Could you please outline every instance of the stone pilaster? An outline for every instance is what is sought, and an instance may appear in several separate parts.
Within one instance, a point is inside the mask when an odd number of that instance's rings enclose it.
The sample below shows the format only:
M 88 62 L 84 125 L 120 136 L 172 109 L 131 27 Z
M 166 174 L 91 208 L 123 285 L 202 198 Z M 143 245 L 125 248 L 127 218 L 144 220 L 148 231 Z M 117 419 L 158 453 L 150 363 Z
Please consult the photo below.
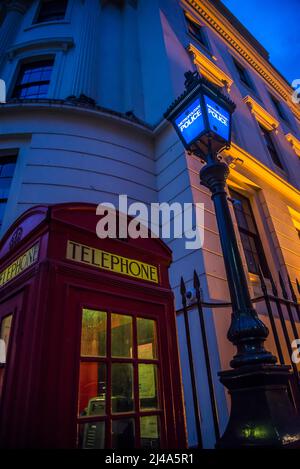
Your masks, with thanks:
M 12 42 L 18 31 L 19 26 L 23 16 L 26 11 L 29 4 L 28 0 L 9 1 L 7 8 L 7 13 L 3 23 L 0 29 L 0 68 L 2 66 L 6 50 L 11 46 Z
M 99 0 L 90 0 L 84 2 L 83 9 L 83 16 L 80 22 L 80 31 L 77 37 L 75 50 L 76 56 L 74 67 L 73 81 L 72 85 L 71 94 L 77 97 L 82 94 L 95 100 L 97 96 L 97 88 L 98 76 L 96 63 L 97 61 L 99 23 L 100 11 Z

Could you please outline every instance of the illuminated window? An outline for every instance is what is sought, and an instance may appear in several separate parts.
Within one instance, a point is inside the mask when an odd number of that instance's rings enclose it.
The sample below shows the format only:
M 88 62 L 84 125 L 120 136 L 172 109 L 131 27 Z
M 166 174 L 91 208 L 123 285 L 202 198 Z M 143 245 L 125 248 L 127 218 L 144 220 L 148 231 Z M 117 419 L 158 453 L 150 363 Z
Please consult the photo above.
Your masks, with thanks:
M 6 157 L 0 157 L 0 229 L 3 222 L 6 207 L 9 193 L 12 181 L 16 163 L 16 156 L 8 156 Z
M 233 59 L 235 66 L 239 76 L 240 81 L 247 86 L 247 87 L 252 89 L 253 91 L 253 85 L 246 70 L 237 60 Z
M 208 48 L 208 42 L 206 37 L 203 31 L 203 27 L 196 22 L 192 20 L 189 16 L 185 15 L 186 21 L 187 21 L 188 29 L 189 33 L 199 42 L 206 48 Z
M 270 131 L 266 130 L 263 126 L 259 125 L 259 126 L 267 148 L 270 155 L 275 165 L 282 169 L 284 169 L 280 159 L 277 151 Z
M 230 189 L 230 194 L 232 199 L 234 211 L 246 260 L 249 273 L 258 274 L 258 267 L 259 265 L 265 278 L 269 278 L 269 270 L 263 250 L 262 245 L 254 218 L 249 200 L 240 194 Z
M 66 11 L 68 0 L 41 0 L 40 3 L 38 13 L 34 23 L 42 23 L 52 21 L 64 20 Z
M 9 343 L 10 336 L 11 332 L 12 316 L 12 314 L 9 315 L 4 317 L 1 322 L 0 335 L 0 363 L 5 364 L 7 360 L 7 354 Z
M 159 427 L 161 416 L 159 393 L 158 355 L 156 325 L 154 320 L 134 316 L 87 309 L 83 309 L 82 316 L 80 370 L 78 405 L 78 447 L 85 449 L 98 449 L 107 448 L 121 449 L 137 447 L 158 449 L 160 444 Z

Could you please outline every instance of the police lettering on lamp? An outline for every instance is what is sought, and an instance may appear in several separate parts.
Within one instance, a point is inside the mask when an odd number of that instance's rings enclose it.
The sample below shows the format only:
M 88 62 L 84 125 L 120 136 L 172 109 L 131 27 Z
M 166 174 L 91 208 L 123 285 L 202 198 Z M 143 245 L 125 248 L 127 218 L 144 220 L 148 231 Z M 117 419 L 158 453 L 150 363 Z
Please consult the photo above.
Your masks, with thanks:
M 213 106 L 208 105 L 208 114 L 210 114 L 216 119 L 226 126 L 228 125 L 228 119 L 218 111 L 212 107 Z
M 188 115 L 182 122 L 180 125 L 180 129 L 182 133 L 183 131 L 183 130 L 189 127 L 197 118 L 201 117 L 202 113 L 201 112 L 200 105 L 198 105 L 193 112 Z

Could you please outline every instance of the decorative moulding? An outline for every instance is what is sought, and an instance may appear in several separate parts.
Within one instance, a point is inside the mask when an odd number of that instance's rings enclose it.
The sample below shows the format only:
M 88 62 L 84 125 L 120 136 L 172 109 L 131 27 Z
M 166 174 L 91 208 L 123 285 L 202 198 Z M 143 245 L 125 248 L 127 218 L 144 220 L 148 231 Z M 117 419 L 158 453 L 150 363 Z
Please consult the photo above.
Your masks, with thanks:
M 244 149 L 233 143 L 229 149 L 222 152 L 222 156 L 231 156 L 235 160 L 242 164 L 243 171 L 247 174 L 253 175 L 257 180 L 262 181 L 269 185 L 273 188 L 280 194 L 293 204 L 299 204 L 300 191 L 284 179 L 278 174 L 258 160 Z
M 285 136 L 288 142 L 290 143 L 294 150 L 296 154 L 300 157 L 300 140 L 296 138 L 293 134 L 289 133 L 285 135 Z
M 279 122 L 269 113 L 256 101 L 250 96 L 248 94 L 243 100 L 248 106 L 251 112 L 255 117 L 258 122 L 265 128 L 270 131 L 275 130 L 279 127 Z
M 300 212 L 296 211 L 296 210 L 289 206 L 288 205 L 288 209 L 293 223 L 296 228 L 296 229 L 300 231 Z
M 189 43 L 188 50 L 193 56 L 194 62 L 197 67 L 200 74 L 208 80 L 214 84 L 220 87 L 226 87 L 227 91 L 229 92 L 232 85 L 233 81 L 228 75 L 215 64 L 204 54 L 193 45 Z
M 56 37 L 52 38 L 39 39 L 25 42 L 16 45 L 8 50 L 8 56 L 11 61 L 14 57 L 27 51 L 45 50 L 61 50 L 65 52 L 69 49 L 74 46 L 74 42 L 73 38 L 69 37 Z
M 272 65 L 254 49 L 251 45 L 234 27 L 230 22 L 223 17 L 209 0 L 182 0 L 183 4 L 188 5 L 196 11 L 205 22 L 212 28 L 244 58 L 262 77 L 265 80 L 281 95 L 299 121 L 300 119 L 300 112 L 296 104 L 292 103 L 291 97 L 294 90 L 290 86 L 276 71 Z

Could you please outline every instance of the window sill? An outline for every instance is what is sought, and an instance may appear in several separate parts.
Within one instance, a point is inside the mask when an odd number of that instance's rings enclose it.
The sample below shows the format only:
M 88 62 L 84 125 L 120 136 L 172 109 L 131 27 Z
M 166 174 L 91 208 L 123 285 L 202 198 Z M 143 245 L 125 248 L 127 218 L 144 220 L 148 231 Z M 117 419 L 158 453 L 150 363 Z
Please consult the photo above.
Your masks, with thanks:
M 24 28 L 24 32 L 29 31 L 38 27 L 52 25 L 59 25 L 70 24 L 70 21 L 63 19 L 65 20 L 57 20 L 45 22 L 35 23 L 31 25 L 28 27 Z
M 23 53 L 31 51 L 40 51 L 38 50 L 54 51 L 61 50 L 66 52 L 66 51 L 74 46 L 74 41 L 72 37 L 54 37 L 52 38 L 46 38 L 36 39 L 18 44 L 15 45 L 8 50 L 7 53 L 10 61 L 14 59 L 14 57 Z

